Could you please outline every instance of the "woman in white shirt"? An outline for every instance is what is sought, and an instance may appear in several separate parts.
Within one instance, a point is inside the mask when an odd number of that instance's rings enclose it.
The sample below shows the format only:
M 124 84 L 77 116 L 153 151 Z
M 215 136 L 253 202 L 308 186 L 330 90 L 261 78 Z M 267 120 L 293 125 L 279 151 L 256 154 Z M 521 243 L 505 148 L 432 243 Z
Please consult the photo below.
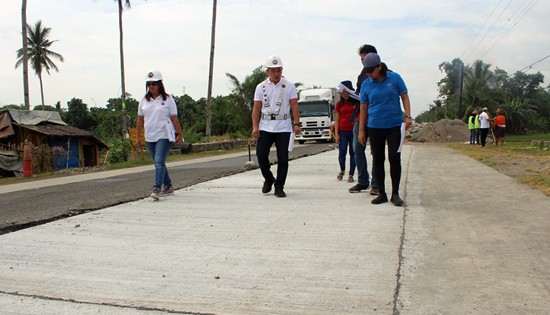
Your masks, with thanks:
M 151 70 L 147 73 L 146 80 L 146 93 L 139 103 L 136 127 L 137 135 L 139 135 L 145 129 L 145 140 L 150 156 L 153 158 L 155 166 L 155 180 L 151 196 L 154 200 L 158 200 L 160 196 L 170 195 L 174 192 L 170 178 L 165 164 L 166 158 L 171 148 L 173 142 L 183 143 L 183 138 L 181 132 L 181 127 L 177 115 L 177 108 L 175 102 L 171 96 L 166 93 L 163 85 L 161 73 L 157 70 Z M 136 145 L 141 146 L 140 137 L 138 136 Z M 160 189 L 164 186 L 163 190 Z

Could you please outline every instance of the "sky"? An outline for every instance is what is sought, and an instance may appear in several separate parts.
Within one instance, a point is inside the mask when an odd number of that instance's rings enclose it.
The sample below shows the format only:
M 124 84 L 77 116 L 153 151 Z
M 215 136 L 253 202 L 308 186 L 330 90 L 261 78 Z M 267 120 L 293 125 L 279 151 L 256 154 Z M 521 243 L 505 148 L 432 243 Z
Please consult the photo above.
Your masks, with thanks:
M 550 0 L 483 0 L 473 1 L 419 0 L 411 1 L 337 0 L 217 0 L 217 11 L 213 91 L 213 97 L 231 94 L 231 87 L 226 72 L 242 80 L 271 55 L 280 55 L 284 65 L 283 73 L 290 82 L 301 82 L 305 86 L 336 87 L 341 80 L 355 80 L 362 67 L 357 52 L 359 46 L 366 43 L 375 45 L 384 63 L 403 77 L 408 87 L 413 117 L 426 110 L 438 97 L 437 83 L 445 76 L 437 66 L 459 57 L 468 65 L 479 59 L 510 74 L 530 66 L 526 73 L 540 73 L 550 77 L 550 58 L 537 62 L 550 54 L 550 20 L 546 17 L 550 9 Z M 213 0 L 131 0 L 132 7 L 123 13 L 126 91 L 138 101 L 145 93 L 145 76 L 149 69 L 156 68 L 162 73 L 167 92 L 177 96 L 187 94 L 196 100 L 207 97 Z M 79 98 L 90 107 L 104 107 L 108 99 L 119 97 L 121 92 L 118 20 L 118 9 L 114 0 L 27 0 L 27 22 L 31 25 L 41 19 L 44 26 L 52 29 L 49 38 L 56 41 L 50 48 L 65 58 L 64 63 L 53 59 L 61 72 L 43 73 L 45 103 L 52 106 L 59 101 L 64 109 L 72 98 Z M 1 0 L 0 27 L 0 106 L 24 103 L 23 92 L 22 67 L 15 69 L 16 50 L 22 47 L 21 30 L 21 1 Z M 39 82 L 33 70 L 29 67 L 30 107 L 41 104 Z

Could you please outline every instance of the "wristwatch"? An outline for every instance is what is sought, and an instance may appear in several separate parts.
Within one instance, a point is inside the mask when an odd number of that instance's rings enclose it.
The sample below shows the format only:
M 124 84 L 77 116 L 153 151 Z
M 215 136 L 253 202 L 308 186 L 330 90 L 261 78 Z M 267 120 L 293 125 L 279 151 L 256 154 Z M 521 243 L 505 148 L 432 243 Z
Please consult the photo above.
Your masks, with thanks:
M 413 119 L 412 118 L 410 115 L 405 115 L 405 118 Z
M 300 126 L 301 128 L 301 123 L 299 122 L 295 122 L 294 121 L 293 126 Z

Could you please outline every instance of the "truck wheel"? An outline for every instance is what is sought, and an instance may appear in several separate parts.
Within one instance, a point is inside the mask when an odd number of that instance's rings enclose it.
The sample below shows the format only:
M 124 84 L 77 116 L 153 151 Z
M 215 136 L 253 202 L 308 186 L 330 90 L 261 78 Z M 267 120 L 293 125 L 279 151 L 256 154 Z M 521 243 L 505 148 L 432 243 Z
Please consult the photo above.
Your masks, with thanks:
M 306 142 L 303 140 L 298 140 L 299 145 L 300 144 L 304 144 Z

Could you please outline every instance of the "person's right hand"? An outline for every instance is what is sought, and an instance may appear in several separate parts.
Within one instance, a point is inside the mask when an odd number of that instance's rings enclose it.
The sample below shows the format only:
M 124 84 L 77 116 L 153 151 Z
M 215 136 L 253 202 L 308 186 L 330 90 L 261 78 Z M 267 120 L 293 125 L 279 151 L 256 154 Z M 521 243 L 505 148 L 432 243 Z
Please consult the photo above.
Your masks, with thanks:
M 335 134 L 335 136 L 334 137 L 337 144 L 340 144 L 340 138 L 339 134 Z
M 258 139 L 260 135 L 259 130 L 259 128 L 253 128 L 252 133 L 252 137 L 257 140 Z

